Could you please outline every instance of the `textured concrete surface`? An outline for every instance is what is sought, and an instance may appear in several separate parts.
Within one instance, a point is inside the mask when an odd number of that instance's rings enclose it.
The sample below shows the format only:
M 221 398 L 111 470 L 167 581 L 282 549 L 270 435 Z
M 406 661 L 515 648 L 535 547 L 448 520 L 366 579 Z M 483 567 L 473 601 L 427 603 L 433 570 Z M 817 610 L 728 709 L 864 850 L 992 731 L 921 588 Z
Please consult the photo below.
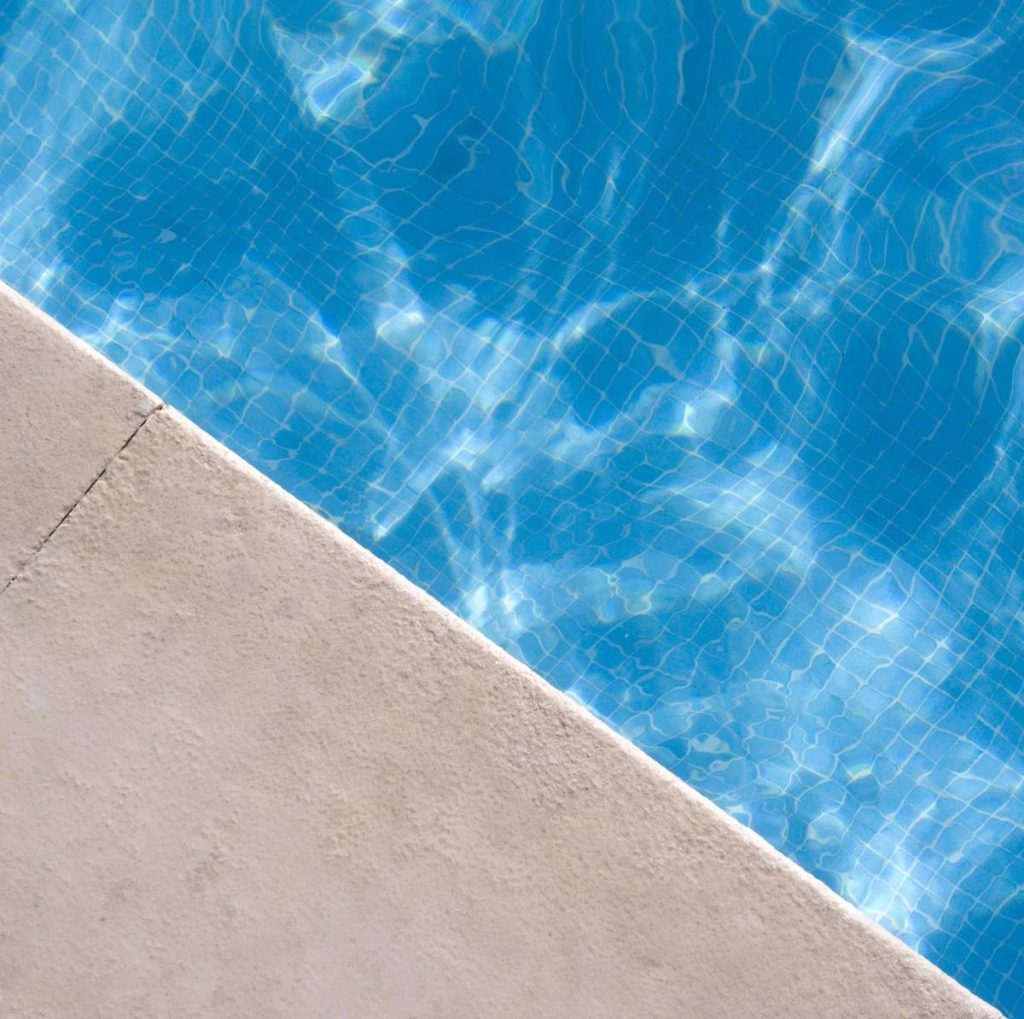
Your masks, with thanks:
M 396 574 L 170 412 L 157 409 L 0 598 L 0 807 L 0 1011 L 4 1016 L 289 1017 L 794 1017 L 978 1017 L 996 1014 L 480 637 Z
M 41 544 L 157 404 L 156 399 L 4 285 L 0 283 L 0 585 L 1 589 Z

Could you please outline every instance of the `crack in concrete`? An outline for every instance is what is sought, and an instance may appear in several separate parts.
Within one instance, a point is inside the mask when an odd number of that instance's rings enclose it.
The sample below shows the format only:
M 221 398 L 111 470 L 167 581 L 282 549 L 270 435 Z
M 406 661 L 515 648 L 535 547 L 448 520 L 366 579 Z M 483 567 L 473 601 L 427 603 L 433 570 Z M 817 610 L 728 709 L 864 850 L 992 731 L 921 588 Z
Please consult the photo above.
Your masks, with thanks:
M 52 529 L 47 533 L 39 544 L 34 548 L 21 565 L 0 589 L 0 598 L 18 581 L 23 577 L 30 567 L 53 537 L 90 493 L 105 476 L 111 467 L 127 449 L 154 414 L 164 409 L 166 405 L 161 402 L 150 409 L 124 442 L 103 466 L 99 472 L 85 488 Z

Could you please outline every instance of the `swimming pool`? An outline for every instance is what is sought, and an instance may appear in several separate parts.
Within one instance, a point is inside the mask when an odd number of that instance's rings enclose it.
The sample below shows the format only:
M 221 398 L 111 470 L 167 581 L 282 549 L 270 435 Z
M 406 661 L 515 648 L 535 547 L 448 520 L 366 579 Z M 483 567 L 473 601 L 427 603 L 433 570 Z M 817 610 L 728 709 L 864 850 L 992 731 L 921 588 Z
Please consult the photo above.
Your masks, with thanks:
M 1024 1015 L 1024 369 L 1018 357 L 1024 312 L 1024 8 L 1006 3 L 822 0 L 330 0 L 11 0 L 0 12 L 0 275 L 198 422 L 1006 1014 Z

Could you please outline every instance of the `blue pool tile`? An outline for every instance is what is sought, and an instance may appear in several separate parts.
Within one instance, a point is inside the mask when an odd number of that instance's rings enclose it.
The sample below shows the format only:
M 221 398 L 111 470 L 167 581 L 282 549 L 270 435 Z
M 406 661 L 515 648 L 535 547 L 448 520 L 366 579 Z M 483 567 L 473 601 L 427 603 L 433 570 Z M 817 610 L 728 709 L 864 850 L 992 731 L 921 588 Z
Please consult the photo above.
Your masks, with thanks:
M 867 0 L 676 5 L 650 0 L 409 0 L 213 0 L 209 3 L 24 0 L 0 8 L 0 275 L 255 464 L 1007 1014 L 1024 1016 L 1024 400 L 1024 174 L 1024 15 L 1016 4 Z

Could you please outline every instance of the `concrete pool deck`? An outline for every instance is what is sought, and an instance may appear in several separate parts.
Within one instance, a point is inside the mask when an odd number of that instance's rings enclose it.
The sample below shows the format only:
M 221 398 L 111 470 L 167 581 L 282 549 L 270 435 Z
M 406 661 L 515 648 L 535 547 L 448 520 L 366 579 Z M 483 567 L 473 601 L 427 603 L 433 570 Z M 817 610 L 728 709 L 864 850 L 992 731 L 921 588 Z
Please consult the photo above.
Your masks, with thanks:
M 0 750 L 0 1011 L 6 1016 L 429 1017 L 978 1017 L 999 1015 L 330 525 L 183 419 L 9 290 L 0 287 L 0 711 L 5 737 Z

